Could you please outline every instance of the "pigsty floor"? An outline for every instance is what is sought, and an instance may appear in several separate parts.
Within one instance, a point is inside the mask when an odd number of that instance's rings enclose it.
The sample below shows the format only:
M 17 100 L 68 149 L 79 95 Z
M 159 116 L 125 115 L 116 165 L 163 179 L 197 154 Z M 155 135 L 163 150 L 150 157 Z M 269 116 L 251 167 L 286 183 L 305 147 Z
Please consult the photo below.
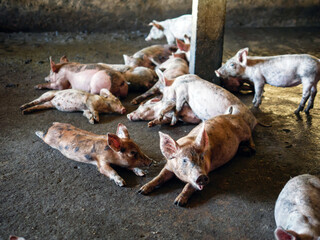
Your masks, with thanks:
M 90 125 L 81 113 L 63 113 L 56 110 L 50 110 L 28 115 L 21 115 L 19 106 L 38 97 L 43 91 L 33 89 L 33 85 L 44 82 L 44 78 L 49 72 L 48 56 L 52 56 L 57 62 L 62 55 L 67 55 L 69 60 L 86 63 L 94 62 L 123 63 L 122 54 L 130 54 L 150 44 L 144 41 L 145 34 L 138 32 L 131 33 L 95 34 L 44 33 L 40 34 L 17 33 L 13 34 L 0 33 L 0 190 L 0 239 L 6 239 L 11 233 L 29 239 L 251 239 L 273 239 L 273 232 L 275 225 L 273 214 L 275 201 L 284 184 L 292 177 L 299 174 L 308 173 L 320 176 L 320 97 L 316 96 L 315 107 L 307 117 L 304 113 L 298 117 L 293 114 L 301 98 L 302 86 L 286 89 L 266 86 L 263 101 L 260 110 L 253 111 L 261 123 L 273 124 L 269 129 L 258 125 L 253 134 L 257 152 L 253 157 L 236 156 L 232 161 L 210 174 L 210 184 L 202 191 L 194 194 L 185 208 L 178 207 L 173 204 L 175 198 L 185 185 L 176 178 L 148 196 L 137 195 L 139 187 L 157 175 L 165 163 L 160 151 L 158 131 L 169 133 L 175 140 L 187 134 L 194 126 L 179 123 L 176 127 L 165 126 L 148 128 L 146 122 L 129 122 L 125 115 L 110 114 L 102 115 L 100 124 Z M 141 178 L 124 169 L 117 168 L 118 173 L 128 182 L 128 187 L 120 188 L 97 171 L 96 167 L 71 161 L 44 143 L 34 134 L 36 130 L 46 130 L 54 121 L 70 123 L 80 128 L 100 134 L 115 132 L 118 121 L 126 125 L 132 138 L 140 145 L 144 152 L 157 162 L 148 169 L 148 176 Z M 250 50 L 249 55 L 271 55 L 293 53 L 308 53 L 320 58 L 320 28 L 300 29 L 227 29 L 225 34 L 224 61 L 236 53 L 238 49 L 248 46 Z M 136 108 L 129 101 L 138 94 L 132 92 L 124 102 L 129 113 Z M 239 94 L 240 99 L 251 107 L 252 94 Z

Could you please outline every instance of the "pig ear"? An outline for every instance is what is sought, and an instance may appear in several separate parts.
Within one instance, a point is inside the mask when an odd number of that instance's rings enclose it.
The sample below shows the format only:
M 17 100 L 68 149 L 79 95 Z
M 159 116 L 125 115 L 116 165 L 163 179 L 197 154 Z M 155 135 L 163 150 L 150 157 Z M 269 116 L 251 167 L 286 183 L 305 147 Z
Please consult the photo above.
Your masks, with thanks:
M 294 240 L 296 239 L 295 236 L 294 236 L 286 231 L 281 227 L 277 227 L 277 228 L 274 233 L 275 234 L 275 238 L 278 240 Z
M 121 148 L 121 139 L 116 135 L 111 133 L 107 133 L 107 143 L 109 147 L 113 150 L 117 152 L 119 152 Z
M 128 55 L 124 54 L 123 56 L 124 62 L 127 66 L 128 64 L 128 63 L 130 60 L 131 59 Z
M 69 61 L 65 55 L 60 58 L 60 63 L 68 63 Z
M 163 133 L 159 131 L 160 141 L 160 148 L 163 155 L 169 160 L 173 158 L 176 154 L 179 148 L 179 146 L 177 142 L 168 135 Z
M 106 98 L 110 96 L 111 94 L 109 90 L 105 88 L 104 88 L 102 89 L 101 89 L 99 94 L 101 94 L 99 95 Z
M 176 43 L 178 47 L 181 51 L 188 51 L 188 49 L 186 45 L 182 40 L 178 39 L 176 39 Z
M 50 63 L 51 69 L 53 72 L 57 72 L 58 68 L 57 70 L 56 64 L 52 61 L 52 57 L 50 55 L 49 60 L 50 58 Z
M 160 30 L 163 31 L 164 30 L 163 26 L 158 23 L 159 22 L 153 21 L 152 24 L 154 26 Z
M 158 75 L 159 80 L 165 85 L 163 86 L 169 86 L 170 84 L 169 80 L 165 77 L 163 73 L 160 69 L 156 68 L 156 70 L 155 70 L 157 75 Z
M 246 66 L 247 62 L 247 57 L 249 49 L 248 48 L 244 48 L 244 49 L 239 50 L 237 54 L 237 59 L 240 63 L 241 64 L 245 66 Z
M 206 149 L 209 143 L 209 140 L 208 135 L 205 129 L 205 121 L 203 121 L 202 125 L 201 130 L 198 135 L 195 141 L 196 146 L 203 151 L 204 150 Z
M 126 126 L 121 123 L 119 123 L 117 129 L 116 135 L 121 138 L 125 138 L 129 139 L 130 137 L 127 129 Z

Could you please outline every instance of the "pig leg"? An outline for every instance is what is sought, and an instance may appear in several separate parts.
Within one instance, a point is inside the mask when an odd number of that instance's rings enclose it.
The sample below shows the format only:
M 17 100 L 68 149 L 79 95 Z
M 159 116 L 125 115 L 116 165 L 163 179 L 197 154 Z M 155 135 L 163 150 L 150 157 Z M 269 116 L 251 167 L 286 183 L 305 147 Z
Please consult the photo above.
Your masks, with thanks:
M 245 142 L 242 142 L 239 147 L 239 153 L 246 156 L 250 156 L 256 153 L 256 151 L 255 144 L 254 144 L 252 136 L 251 136 L 249 140 Z
M 152 121 L 147 124 L 149 125 L 150 123 L 150 126 L 154 126 L 155 125 L 154 122 L 162 122 L 163 118 L 166 113 L 171 111 L 175 106 L 176 105 L 175 101 L 171 100 L 169 101 L 164 101 L 163 104 L 162 108 L 160 112 L 159 116 Z
M 119 187 L 125 186 L 126 183 L 125 182 L 111 166 L 103 161 L 98 161 L 98 168 L 100 172 L 115 182 Z M 102 162 L 100 165 L 99 162 Z
M 265 82 L 264 79 L 259 79 L 255 81 L 254 80 L 254 85 L 255 93 L 254 98 L 252 102 L 253 103 L 254 107 L 258 108 L 261 103 L 261 100 L 264 86 Z
M 41 110 L 55 108 L 55 106 L 50 102 L 46 102 L 40 105 L 37 105 L 23 110 L 22 113 L 25 114 L 36 111 Z
M 192 185 L 193 184 L 187 183 L 180 194 L 179 194 L 177 198 L 175 199 L 174 204 L 178 206 L 184 206 L 187 202 L 190 197 L 196 190 Z
M 312 85 L 310 81 L 308 80 L 310 79 L 302 79 L 303 87 L 303 92 L 301 101 L 297 109 L 294 113 L 297 114 L 304 109 L 306 101 L 307 101 L 310 96 L 310 92 Z
M 157 177 L 156 177 L 148 183 L 141 187 L 138 193 L 143 194 L 147 194 L 154 190 L 154 189 L 170 179 L 174 176 L 174 173 L 170 171 L 165 168 L 163 168 Z
M 314 100 L 317 93 L 317 86 L 315 85 L 313 85 L 311 89 L 311 96 L 310 94 L 308 105 L 306 109 L 305 108 L 305 113 L 307 113 L 308 114 L 310 109 L 312 109 L 314 105 Z
M 134 98 L 130 103 L 135 105 L 140 103 L 148 97 L 152 95 L 154 95 L 160 93 L 159 86 L 160 85 L 159 80 L 155 85 L 143 94 L 138 96 L 139 97 Z
M 138 168 L 130 168 L 130 170 L 131 170 L 138 176 L 145 176 L 145 173 L 142 169 Z
M 177 123 L 179 114 L 183 107 L 185 103 L 184 97 L 183 99 L 178 96 L 176 100 L 176 104 L 175 108 L 176 108 L 172 117 L 171 123 L 170 125 L 172 126 L 176 124 Z
M 47 92 L 42 95 L 38 98 L 33 101 L 30 102 L 25 104 L 20 107 L 20 110 L 24 110 L 25 109 L 39 104 L 45 102 L 50 101 L 54 98 L 56 91 L 51 91 Z
M 169 118 L 165 116 L 161 121 L 158 119 L 154 119 L 154 120 L 149 122 L 148 125 L 148 127 L 152 127 L 156 125 L 158 125 L 167 124 L 171 122 L 171 118 Z
M 58 90 L 69 89 L 70 87 L 70 86 L 69 82 L 64 84 L 56 83 L 49 83 L 39 84 L 34 87 L 36 89 L 49 89 Z
M 91 110 L 84 110 L 83 112 L 83 116 L 84 116 L 88 119 L 90 124 L 94 124 L 94 119 L 93 114 L 89 111 Z

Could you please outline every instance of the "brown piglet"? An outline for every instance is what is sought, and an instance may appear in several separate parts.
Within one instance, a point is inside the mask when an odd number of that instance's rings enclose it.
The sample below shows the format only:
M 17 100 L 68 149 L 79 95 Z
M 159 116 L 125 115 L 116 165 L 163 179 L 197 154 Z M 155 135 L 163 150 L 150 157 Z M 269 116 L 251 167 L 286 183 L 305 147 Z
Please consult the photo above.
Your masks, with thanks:
M 46 143 L 53 148 L 58 150 L 65 156 L 70 159 L 81 162 L 96 165 L 101 173 L 105 175 L 115 182 L 119 186 L 124 186 L 125 182 L 111 166 L 111 164 L 120 166 L 131 170 L 138 176 L 145 176 L 145 172 L 138 167 L 149 166 L 153 161 L 145 155 L 134 141 L 130 137 L 126 126 L 120 123 L 118 125 L 116 134 L 111 133 L 107 133 L 107 135 L 99 135 L 77 128 L 70 124 L 55 122 L 48 130 L 46 133 L 40 131 L 36 131 L 36 135 L 42 139 Z

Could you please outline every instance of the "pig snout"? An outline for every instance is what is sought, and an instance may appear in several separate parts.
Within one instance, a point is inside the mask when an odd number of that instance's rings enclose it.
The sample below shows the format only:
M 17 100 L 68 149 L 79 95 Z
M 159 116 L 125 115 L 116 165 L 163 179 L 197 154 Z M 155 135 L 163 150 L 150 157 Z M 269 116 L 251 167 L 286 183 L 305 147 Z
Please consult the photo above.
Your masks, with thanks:
M 135 113 L 136 112 L 131 112 L 133 113 L 127 114 L 127 118 L 131 121 L 134 121 L 139 120 Z
M 125 114 L 126 112 L 126 111 L 125 107 L 121 107 L 123 108 L 120 108 L 119 113 L 121 114 Z
M 209 183 L 209 179 L 207 175 L 201 175 L 197 178 L 196 182 L 197 186 L 199 189 L 200 190 L 202 190 L 204 186 L 208 184 Z
M 215 73 L 217 77 L 221 77 L 221 73 L 217 70 L 215 70 Z
M 149 36 L 148 35 L 145 39 L 145 41 L 151 41 L 151 37 Z

